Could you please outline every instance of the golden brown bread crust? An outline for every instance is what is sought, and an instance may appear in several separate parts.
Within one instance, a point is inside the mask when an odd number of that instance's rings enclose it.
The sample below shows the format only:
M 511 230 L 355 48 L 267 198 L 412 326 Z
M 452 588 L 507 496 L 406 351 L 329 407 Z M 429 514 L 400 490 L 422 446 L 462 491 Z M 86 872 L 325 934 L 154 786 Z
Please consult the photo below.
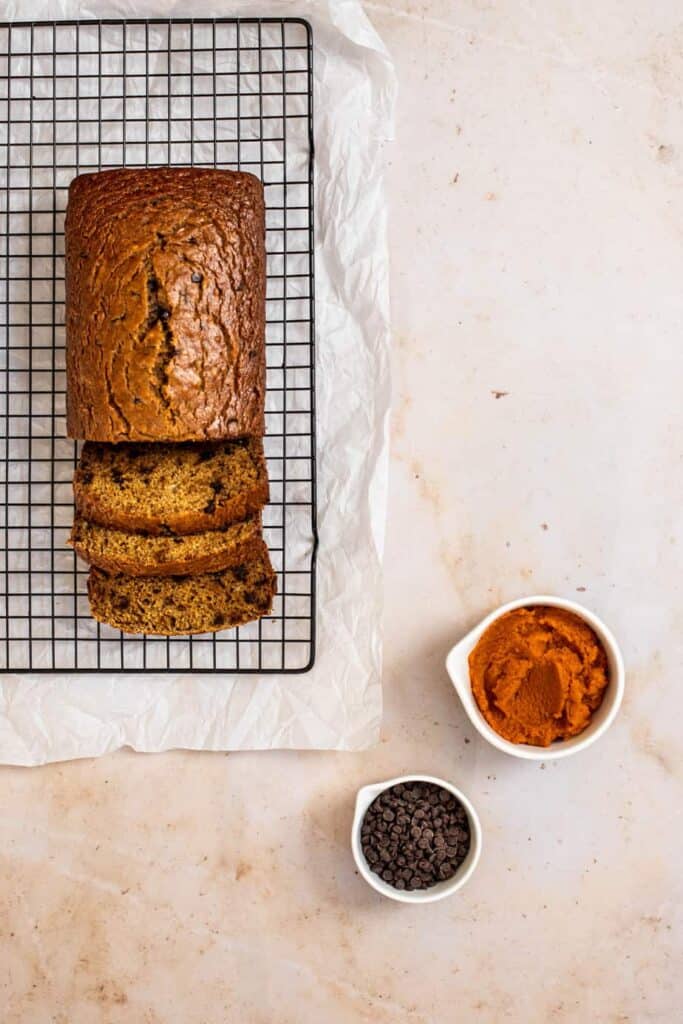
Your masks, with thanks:
M 76 516 L 68 542 L 83 560 L 110 573 L 122 573 L 136 577 L 171 575 L 181 575 L 214 572 L 249 561 L 257 556 L 262 549 L 261 522 L 260 512 L 222 530 L 189 535 L 154 536 L 147 534 L 133 533 L 99 525 Z
M 247 623 L 270 613 L 277 583 L 265 543 L 261 541 L 257 554 L 247 562 L 226 569 L 221 572 L 183 576 L 154 576 L 138 578 L 122 574 L 109 574 L 98 568 L 91 568 L 88 579 L 88 595 L 92 614 L 99 621 L 131 634 L 183 635 L 218 631 Z
M 261 437 L 213 443 L 191 444 L 150 443 L 110 444 L 89 442 L 84 445 L 73 482 L 76 510 L 85 519 L 98 524 L 132 532 L 160 535 L 169 533 L 185 535 L 220 529 L 261 509 L 269 498 L 269 485 Z
M 109 442 L 219 439 L 264 434 L 265 355 L 265 215 L 262 183 L 251 174 L 214 169 L 163 168 L 123 169 L 80 175 L 71 182 L 66 218 L 67 433 L 72 437 Z

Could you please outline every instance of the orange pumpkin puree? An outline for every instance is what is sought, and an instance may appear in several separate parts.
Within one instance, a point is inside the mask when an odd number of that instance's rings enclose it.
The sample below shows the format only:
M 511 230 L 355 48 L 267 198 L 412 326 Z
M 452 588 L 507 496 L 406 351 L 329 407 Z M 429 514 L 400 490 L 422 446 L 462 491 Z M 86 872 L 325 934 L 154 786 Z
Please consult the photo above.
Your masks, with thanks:
M 493 622 L 481 637 L 468 658 L 472 691 L 479 709 L 490 726 L 504 738 L 514 743 L 547 746 L 556 740 L 564 740 L 582 732 L 601 703 L 609 680 L 607 658 L 601 642 L 588 624 L 572 612 L 548 605 L 512 610 Z

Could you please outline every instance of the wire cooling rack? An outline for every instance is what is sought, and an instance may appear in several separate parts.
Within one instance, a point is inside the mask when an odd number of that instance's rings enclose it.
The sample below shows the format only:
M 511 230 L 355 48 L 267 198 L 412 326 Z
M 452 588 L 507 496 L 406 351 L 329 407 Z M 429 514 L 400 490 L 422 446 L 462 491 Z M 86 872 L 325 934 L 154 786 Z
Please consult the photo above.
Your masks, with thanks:
M 315 641 L 315 434 L 314 411 L 312 44 L 310 25 L 300 19 L 154 20 L 0 23 L 0 422 L 3 426 L 1 465 L 0 670 L 19 672 L 165 671 L 300 672 L 312 667 Z M 278 596 L 271 616 L 241 629 L 187 638 L 129 637 L 90 618 L 86 592 L 87 570 L 67 545 L 73 510 L 71 479 L 78 450 L 65 431 L 64 221 L 68 184 L 77 173 L 113 167 L 159 165 L 214 166 L 252 171 L 264 181 L 267 212 L 267 451 L 272 499 L 264 514 L 264 531 L 278 575 Z

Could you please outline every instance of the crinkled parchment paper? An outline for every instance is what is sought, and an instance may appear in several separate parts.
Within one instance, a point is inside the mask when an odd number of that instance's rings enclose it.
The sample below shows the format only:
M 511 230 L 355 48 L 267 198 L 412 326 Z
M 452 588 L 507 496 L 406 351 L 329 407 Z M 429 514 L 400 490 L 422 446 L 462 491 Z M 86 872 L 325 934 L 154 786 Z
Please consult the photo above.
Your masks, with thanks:
M 384 141 L 391 137 L 395 83 L 391 62 L 356 0 L 308 0 L 256 3 L 237 0 L 194 4 L 125 0 L 109 3 L 42 0 L 11 0 L 2 8 L 5 20 L 117 17 L 286 16 L 307 18 L 313 26 L 315 55 L 316 278 L 318 482 L 318 631 L 316 663 L 308 674 L 284 676 L 181 675 L 4 675 L 0 681 L 0 762 L 27 765 L 97 755 L 128 745 L 141 752 L 178 748 L 221 750 L 280 748 L 362 749 L 377 741 L 381 712 L 381 563 L 385 512 L 389 391 L 388 362 L 388 278 L 382 174 Z

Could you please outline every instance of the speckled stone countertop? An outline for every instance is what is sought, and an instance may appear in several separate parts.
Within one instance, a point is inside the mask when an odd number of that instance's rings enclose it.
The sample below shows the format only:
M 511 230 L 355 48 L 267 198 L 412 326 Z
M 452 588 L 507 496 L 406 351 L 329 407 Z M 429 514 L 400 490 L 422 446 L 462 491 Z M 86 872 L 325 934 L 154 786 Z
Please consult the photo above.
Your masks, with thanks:
M 681 415 L 683 235 L 683 24 L 679 4 L 608 0 L 600 4 L 395 1 L 366 5 L 397 63 L 401 87 L 397 140 L 389 155 L 395 382 L 392 469 L 386 562 L 385 711 L 382 744 L 365 754 L 120 755 L 39 769 L 0 771 L 0 1017 L 4 1024 L 217 1024 L 393 1024 L 593 1022 L 670 1023 L 680 1018 L 683 995 L 680 849 L 683 776 L 681 750 Z M 442 667 L 453 640 L 499 602 L 528 593 L 548 591 L 579 598 L 605 619 L 621 640 L 627 664 L 627 696 L 617 724 L 596 747 L 564 762 L 535 765 L 514 761 L 485 746 L 469 726 Z M 461 894 L 439 904 L 412 909 L 381 900 L 355 873 L 347 841 L 356 786 L 410 770 L 442 775 L 466 791 L 481 813 L 485 847 L 479 869 Z

